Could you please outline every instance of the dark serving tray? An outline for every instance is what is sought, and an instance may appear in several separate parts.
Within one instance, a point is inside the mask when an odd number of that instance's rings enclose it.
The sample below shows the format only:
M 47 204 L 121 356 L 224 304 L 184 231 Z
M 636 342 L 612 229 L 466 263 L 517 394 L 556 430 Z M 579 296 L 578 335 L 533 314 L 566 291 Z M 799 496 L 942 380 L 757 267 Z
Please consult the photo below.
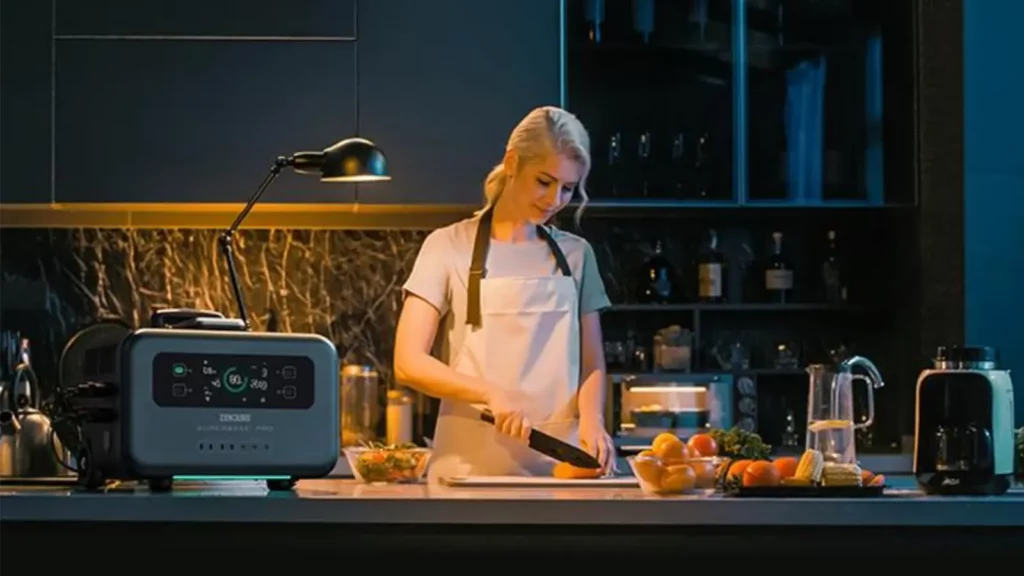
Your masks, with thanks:
M 727 490 L 725 494 L 736 497 L 779 498 L 864 498 L 879 497 L 884 494 L 884 486 L 868 486 L 864 487 L 854 486 L 823 486 L 819 487 L 809 486 L 780 486 L 776 487 L 740 487 Z

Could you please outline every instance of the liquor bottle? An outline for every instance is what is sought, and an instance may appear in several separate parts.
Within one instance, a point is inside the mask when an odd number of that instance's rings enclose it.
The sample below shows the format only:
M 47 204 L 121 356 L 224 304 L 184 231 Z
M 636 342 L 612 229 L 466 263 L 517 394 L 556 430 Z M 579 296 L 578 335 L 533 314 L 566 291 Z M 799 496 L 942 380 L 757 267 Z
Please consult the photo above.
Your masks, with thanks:
M 787 303 L 791 301 L 794 282 L 794 273 L 791 265 L 784 255 L 782 241 L 784 235 L 780 232 L 772 233 L 773 243 L 772 253 L 769 258 L 765 270 L 765 285 L 768 301 L 775 303 Z
M 637 298 L 640 303 L 662 304 L 672 302 L 675 297 L 675 272 L 673 266 L 663 254 L 661 241 L 655 244 L 653 255 L 646 260 L 640 271 L 637 286 Z
M 718 248 L 718 236 L 716 230 L 711 228 L 706 246 L 701 251 L 698 256 L 698 299 L 704 302 L 724 302 L 724 293 L 726 260 L 724 255 Z
M 827 237 L 826 253 L 822 262 L 821 275 L 822 285 L 825 302 L 831 304 L 841 304 L 847 302 L 847 289 L 844 282 L 844 263 L 837 247 L 835 230 L 828 230 Z

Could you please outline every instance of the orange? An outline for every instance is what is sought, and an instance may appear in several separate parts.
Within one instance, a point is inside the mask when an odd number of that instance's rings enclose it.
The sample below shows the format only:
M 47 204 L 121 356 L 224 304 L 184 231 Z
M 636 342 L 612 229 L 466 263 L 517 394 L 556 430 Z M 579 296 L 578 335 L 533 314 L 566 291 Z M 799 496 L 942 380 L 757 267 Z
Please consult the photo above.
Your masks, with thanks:
M 679 464 L 686 463 L 690 458 L 689 450 L 683 442 L 677 438 L 673 440 L 666 440 L 656 445 L 653 451 L 656 457 L 660 458 L 667 464 Z
M 879 474 L 873 476 L 869 483 L 865 484 L 865 486 L 884 486 L 886 478 L 883 474 Z
M 755 461 L 748 465 L 743 474 L 743 487 L 772 487 L 777 486 L 781 483 L 782 477 L 778 468 L 774 466 L 772 462 L 766 461 Z
M 640 458 L 656 458 L 655 453 L 651 450 L 642 450 L 637 456 L 638 460 Z
M 861 475 L 861 481 L 863 486 L 868 486 L 871 482 L 875 475 L 868 470 L 862 468 Z
M 664 432 L 657 435 L 652 442 L 651 450 L 656 453 L 660 445 L 670 442 L 671 443 L 682 442 L 679 438 L 673 434 L 668 432 Z
M 752 462 L 751 460 L 739 460 L 732 463 L 729 468 L 726 477 L 726 481 L 741 481 L 746 469 Z
M 794 457 L 782 457 L 773 461 L 773 465 L 777 468 L 781 475 L 781 478 L 789 478 L 794 477 L 796 472 L 799 461 Z
M 714 438 L 709 434 L 703 433 L 699 433 L 691 437 L 687 443 L 693 456 L 711 457 L 718 455 L 718 445 Z
M 634 459 L 634 470 L 638 478 L 645 483 L 655 486 L 659 486 L 661 482 L 662 476 L 665 470 L 660 461 L 654 458 L 638 458 Z
M 565 462 L 559 462 L 554 468 L 552 473 L 554 478 L 561 479 L 585 479 L 598 478 L 601 474 L 601 469 L 591 469 L 579 468 Z
M 710 488 L 714 487 L 717 477 L 715 467 L 709 460 L 701 459 L 691 459 L 688 464 L 693 470 L 696 476 L 696 488 Z
M 663 492 L 680 493 L 692 490 L 695 486 L 697 478 L 695 472 L 689 465 L 683 464 L 667 468 L 661 480 L 661 489 Z

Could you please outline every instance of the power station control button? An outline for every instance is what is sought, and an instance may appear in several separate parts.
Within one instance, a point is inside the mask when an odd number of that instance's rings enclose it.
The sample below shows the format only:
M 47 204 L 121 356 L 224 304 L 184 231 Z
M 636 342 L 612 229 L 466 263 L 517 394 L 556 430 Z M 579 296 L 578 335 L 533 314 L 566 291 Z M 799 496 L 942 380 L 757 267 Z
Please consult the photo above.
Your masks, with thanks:
M 181 383 L 176 383 L 172 385 L 171 393 L 173 397 L 181 398 L 187 395 L 187 388 L 185 384 Z
M 296 396 L 296 387 L 289 385 L 282 388 L 282 393 L 285 399 L 294 399 Z

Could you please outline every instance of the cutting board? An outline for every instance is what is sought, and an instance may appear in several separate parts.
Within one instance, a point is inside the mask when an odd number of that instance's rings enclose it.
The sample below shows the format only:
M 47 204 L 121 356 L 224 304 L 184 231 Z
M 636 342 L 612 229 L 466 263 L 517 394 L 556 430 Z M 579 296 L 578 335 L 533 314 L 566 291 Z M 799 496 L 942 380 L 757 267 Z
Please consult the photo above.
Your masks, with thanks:
M 548 477 L 494 476 L 457 476 L 440 479 L 443 484 L 453 487 L 481 487 L 494 488 L 498 487 L 517 488 L 629 488 L 639 486 L 636 477 L 623 477 L 592 479 L 559 479 Z

